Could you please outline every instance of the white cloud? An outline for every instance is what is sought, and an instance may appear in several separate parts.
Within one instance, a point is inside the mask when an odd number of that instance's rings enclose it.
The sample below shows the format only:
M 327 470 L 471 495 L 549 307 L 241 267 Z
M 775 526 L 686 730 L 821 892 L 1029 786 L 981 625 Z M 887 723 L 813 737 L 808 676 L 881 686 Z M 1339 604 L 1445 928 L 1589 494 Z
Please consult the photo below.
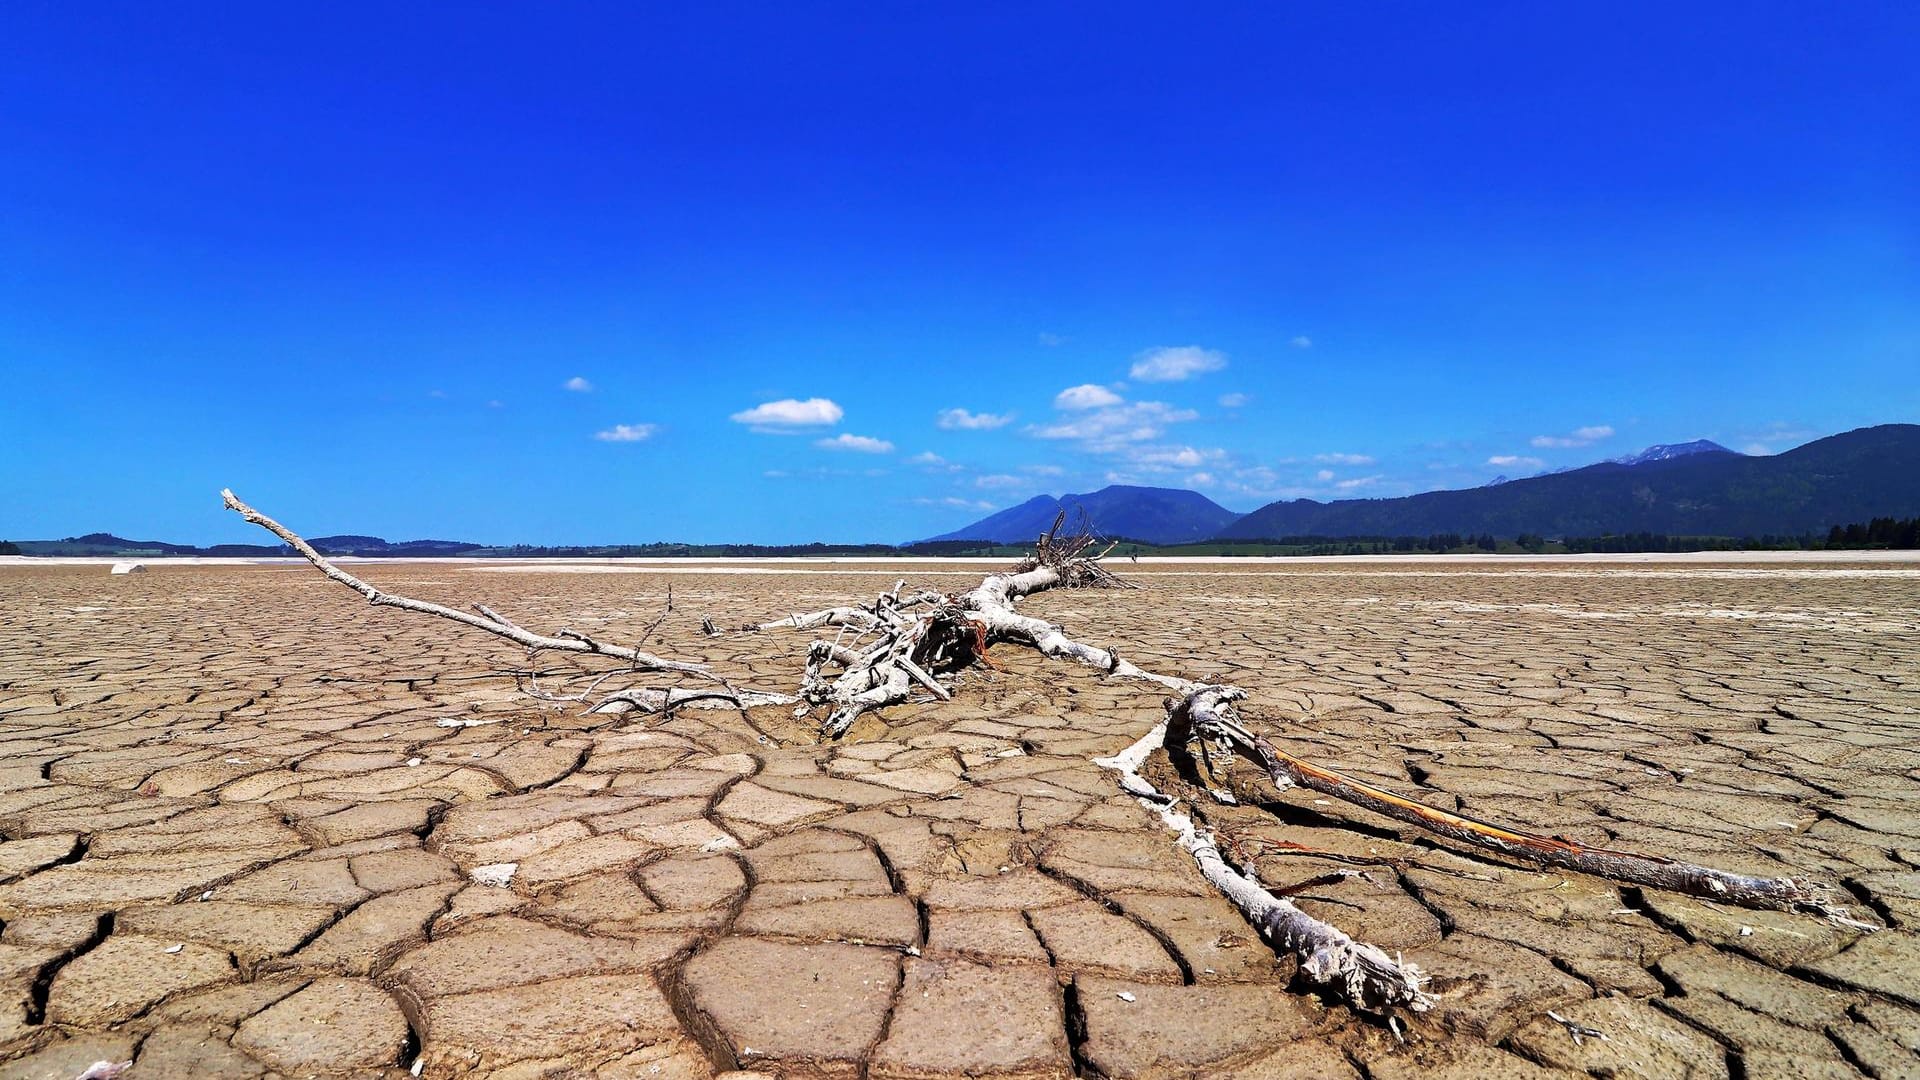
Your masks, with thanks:
M 1520 467 L 1535 468 L 1542 468 L 1546 464 L 1543 460 L 1535 457 L 1514 455 L 1496 455 L 1488 458 L 1485 464 L 1497 467 L 1506 468 Z
M 1227 366 L 1225 353 L 1196 346 L 1152 348 L 1137 355 L 1130 371 L 1130 377 L 1147 382 L 1183 381 L 1205 373 L 1219 370 Z
M 655 434 L 658 426 L 648 423 L 639 424 L 617 424 L 611 428 L 597 432 L 594 436 L 596 440 L 608 442 L 636 442 L 648 440 Z
M 937 427 L 949 430 L 992 430 L 1005 426 L 1013 420 L 1013 414 L 972 413 L 962 408 L 951 408 L 939 412 L 937 419 Z
M 1226 460 L 1225 450 L 1211 448 L 1202 450 L 1189 446 L 1165 446 L 1143 447 L 1127 447 L 1123 452 L 1131 465 L 1153 471 L 1166 471 L 1196 468 L 1209 463 Z
M 985 489 L 1001 489 L 1023 487 L 1028 486 L 1033 482 L 1027 478 L 1005 474 L 993 474 L 977 477 L 974 486 Z
M 496 409 L 504 407 L 503 402 L 497 399 L 493 399 L 486 403 L 487 407 Z
M 966 471 L 966 466 L 950 462 L 938 455 L 929 451 L 917 454 L 907 460 L 909 464 L 920 467 L 922 471 L 929 473 L 957 473 Z
M 1535 448 L 1563 448 L 1582 447 L 1612 437 L 1615 433 L 1615 429 L 1608 425 L 1595 425 L 1578 428 L 1570 434 L 1558 436 L 1541 435 L 1533 437 L 1529 444 Z
M 895 448 L 893 443 L 880 439 L 847 433 L 843 433 L 836 436 L 817 440 L 814 445 L 823 448 L 877 454 L 892 453 Z
M 764 403 L 753 408 L 732 414 L 730 418 L 734 422 L 749 425 L 757 431 L 767 432 L 795 428 L 834 425 L 844 417 L 844 410 L 832 400 L 816 397 L 804 400 L 786 399 Z
M 589 380 L 580 376 L 574 376 L 562 384 L 564 389 L 574 392 L 584 393 L 593 391 L 593 387 Z
M 438 389 L 429 390 L 428 397 L 436 399 L 446 399 L 448 396 L 444 390 Z
M 1047 347 L 1056 347 L 1065 343 L 1070 339 L 1062 335 L 1043 331 L 1038 334 L 1038 344 Z
M 1311 339 L 1305 335 L 1300 335 L 1293 338 L 1288 342 L 1290 346 L 1297 349 L 1307 349 L 1312 347 L 1313 343 Z
M 1106 407 L 1118 405 L 1123 401 L 1121 397 L 1105 387 L 1093 384 L 1083 384 L 1062 390 L 1054 399 L 1055 408 L 1063 410 L 1081 410 Z
M 1133 443 L 1148 441 L 1161 437 L 1167 425 L 1198 419 L 1198 413 L 1191 410 L 1179 409 L 1162 402 L 1149 401 L 1114 405 L 1090 410 L 1053 424 L 1029 427 L 1028 433 L 1038 438 L 1077 440 L 1084 442 L 1087 449 L 1097 452 L 1113 452 Z
M 940 498 L 920 497 L 912 500 L 916 505 L 945 507 L 978 511 L 990 511 L 996 509 L 996 504 L 982 500 L 973 500 L 949 496 Z
M 1750 455 L 1770 456 L 1784 448 L 1791 448 L 1818 437 L 1820 433 L 1800 425 L 1776 421 L 1767 425 L 1763 430 L 1744 433 L 1737 437 L 1746 443 L 1741 452 Z
M 1350 466 L 1365 466 L 1374 464 L 1376 460 L 1373 456 L 1360 454 L 1334 452 L 1315 455 L 1315 461 L 1326 464 L 1332 464 Z
M 1212 473 L 1204 472 L 1197 472 L 1188 477 L 1188 482 L 1192 485 L 1198 487 L 1212 487 L 1218 482 Z
M 1315 474 L 1315 479 L 1320 482 L 1329 482 L 1334 479 L 1335 474 L 1332 470 L 1322 469 Z
M 1340 481 L 1334 485 L 1339 490 L 1352 490 L 1371 486 L 1381 481 L 1383 476 L 1373 475 Z
M 1055 476 L 1064 475 L 1065 469 L 1057 465 L 1041 464 L 1036 465 L 1024 465 L 1020 467 L 1021 471 L 1036 475 Z
M 1219 405 L 1226 408 L 1238 408 L 1243 407 L 1251 401 L 1250 395 L 1236 392 L 1221 395 L 1218 400 Z

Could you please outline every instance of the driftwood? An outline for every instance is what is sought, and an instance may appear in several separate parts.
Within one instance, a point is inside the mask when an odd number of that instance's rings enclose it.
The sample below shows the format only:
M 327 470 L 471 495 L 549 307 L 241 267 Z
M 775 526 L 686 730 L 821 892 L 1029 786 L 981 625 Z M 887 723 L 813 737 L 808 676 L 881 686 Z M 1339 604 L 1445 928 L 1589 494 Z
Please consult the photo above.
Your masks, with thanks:
M 1452 840 L 1514 859 L 1740 905 L 1815 914 L 1856 929 L 1875 930 L 1830 902 L 1831 889 L 1796 878 L 1758 878 L 1648 855 L 1594 848 L 1433 808 L 1282 752 L 1244 725 L 1233 706 L 1245 692 L 1145 670 L 1108 650 L 1073 640 L 1060 626 L 1016 611 L 1019 600 L 1054 588 L 1134 588 L 1102 567 L 1090 532 L 1062 536 L 1063 514 L 1022 563 L 960 594 L 906 593 L 904 581 L 866 606 L 842 606 L 746 626 L 742 632 L 836 628 L 838 637 L 811 642 L 798 696 L 732 687 L 702 665 L 673 661 L 566 630 L 536 635 L 481 604 L 477 615 L 381 591 L 337 567 L 291 531 L 223 491 L 226 506 L 280 537 L 330 578 L 366 596 L 371 603 L 440 617 L 505 638 L 534 652 L 553 650 L 615 659 L 626 665 L 601 676 L 654 672 L 704 680 L 703 687 L 623 688 L 599 697 L 591 711 L 661 713 L 684 707 L 797 706 L 796 717 L 823 708 L 822 738 L 840 738 L 861 715 L 910 699 L 917 687 L 939 701 L 951 699 L 953 678 L 972 667 L 991 667 L 988 646 L 1006 641 L 1113 676 L 1175 690 L 1164 721 L 1124 752 L 1095 762 L 1116 772 L 1121 788 L 1155 811 L 1206 878 L 1227 897 L 1278 951 L 1297 957 L 1303 977 L 1369 1012 L 1424 1011 L 1434 1003 L 1420 970 L 1313 917 L 1226 860 L 1214 838 L 1138 772 L 1153 752 L 1162 749 L 1216 800 L 1230 803 L 1232 795 L 1194 772 L 1190 747 L 1196 744 L 1210 774 L 1213 748 L 1257 761 L 1276 788 L 1306 787 Z M 707 635 L 720 633 L 709 618 L 701 620 Z
M 1232 705 L 1246 696 L 1239 688 L 1211 686 L 1196 690 L 1169 706 L 1168 739 L 1170 746 L 1183 746 L 1192 741 L 1224 740 L 1262 765 L 1271 783 L 1281 791 L 1298 785 L 1459 842 L 1523 861 L 1577 871 L 1631 885 L 1645 886 L 1743 906 L 1816 914 L 1847 926 L 1870 930 L 1878 928 L 1852 919 L 1834 903 L 1832 889 L 1803 879 L 1744 875 L 1662 857 L 1583 845 L 1434 808 L 1277 750 L 1268 740 L 1245 729 Z
M 1177 811 L 1178 800 L 1159 791 L 1137 771 L 1154 750 L 1162 748 L 1171 726 L 1164 720 L 1121 754 L 1094 763 L 1117 771 L 1120 787 L 1156 813 L 1175 836 L 1175 843 L 1193 857 L 1202 874 L 1231 901 L 1277 951 L 1295 956 L 1305 979 L 1329 989 L 1357 1008 L 1378 1012 L 1402 1006 L 1416 1013 L 1428 1010 L 1435 999 L 1423 989 L 1427 978 L 1418 967 L 1389 956 L 1376 946 L 1360 943 L 1336 927 L 1312 917 L 1286 899 L 1267 890 L 1253 874 L 1229 866 L 1211 835 L 1198 829 L 1190 817 Z
M 949 700 L 952 692 L 938 677 L 979 665 L 991 667 L 986 648 L 996 642 L 1011 642 L 1033 647 L 1045 655 L 1088 665 L 1115 677 L 1141 679 L 1183 692 L 1195 685 L 1185 680 L 1148 672 L 1121 658 L 1116 651 L 1075 642 L 1057 625 L 1018 612 L 1014 606 L 1022 598 L 1055 588 L 1135 588 L 1100 565 L 1101 553 L 1089 553 L 1098 541 L 1087 531 L 1063 536 L 1064 512 L 1037 541 L 1034 553 L 1006 573 L 990 575 L 969 592 L 948 596 L 924 591 L 902 599 L 904 581 L 866 607 L 836 607 L 748 626 L 746 630 L 842 628 L 841 638 L 811 644 L 801 691 L 801 713 L 820 706 L 830 709 L 820 728 L 824 737 L 839 738 L 863 713 L 907 700 L 918 686 L 940 700 Z M 839 668 L 838 676 L 827 678 L 828 667 Z
M 277 536 L 329 578 L 366 597 L 370 604 L 438 617 L 507 639 L 526 648 L 531 655 L 544 651 L 584 654 L 622 662 L 623 666 L 602 675 L 602 679 L 621 673 L 662 673 L 697 677 L 716 684 L 719 689 L 625 690 L 606 695 L 591 711 L 614 713 L 637 711 L 657 712 L 683 706 L 740 708 L 769 703 L 791 704 L 791 696 L 735 689 L 701 664 L 669 660 L 633 647 L 617 645 L 563 627 L 550 636 L 529 631 L 484 604 L 475 604 L 475 614 L 381 590 L 335 565 L 294 531 L 243 502 L 230 490 L 222 490 L 223 506 Z M 585 700 L 586 694 L 561 698 L 537 692 L 533 695 L 549 700 Z

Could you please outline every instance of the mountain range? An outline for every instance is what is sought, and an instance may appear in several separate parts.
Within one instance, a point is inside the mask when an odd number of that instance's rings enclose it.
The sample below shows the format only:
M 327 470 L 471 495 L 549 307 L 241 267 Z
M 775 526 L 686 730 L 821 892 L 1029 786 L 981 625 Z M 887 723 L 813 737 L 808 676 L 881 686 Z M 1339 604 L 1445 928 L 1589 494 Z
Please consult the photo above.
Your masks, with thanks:
M 912 545 L 688 545 L 661 543 L 588 548 L 489 547 L 451 539 L 392 542 L 362 534 L 315 537 L 311 543 L 326 554 L 381 557 L 686 555 L 739 556 L 915 553 L 942 554 L 942 546 L 984 542 L 1029 545 L 1065 511 L 1070 529 L 1083 517 L 1101 535 L 1160 544 L 1343 537 L 1483 536 L 1595 537 L 1647 533 L 1679 537 L 1795 537 L 1825 534 L 1832 526 L 1920 516 L 1920 425 L 1889 424 L 1832 435 L 1771 457 L 1740 454 L 1707 440 L 1661 446 L 1596 464 L 1519 479 L 1498 478 L 1481 487 L 1375 499 L 1275 501 L 1242 516 L 1190 490 L 1118 485 L 1087 493 L 1037 497 L 953 531 Z M 201 547 L 94 533 L 60 540 L 18 541 L 0 547 L 0 553 L 51 556 L 282 556 L 292 552 L 279 545 L 230 544 Z
M 966 540 L 1021 543 L 1033 541 L 1052 526 L 1062 511 L 1067 513 L 1067 529 L 1076 527 L 1082 513 L 1095 531 L 1107 536 L 1132 538 L 1158 544 L 1175 544 L 1210 539 L 1241 517 L 1198 493 L 1181 489 L 1113 485 L 1090 494 L 1042 495 L 989 516 L 962 529 L 931 538 L 929 543 Z
M 1789 536 L 1823 533 L 1835 524 L 1920 514 L 1920 425 L 1891 424 L 1841 433 L 1771 457 L 1739 454 L 1707 440 L 1658 446 L 1612 461 L 1464 490 L 1435 491 L 1404 497 L 1323 502 L 1307 499 L 1275 501 L 1240 517 L 1192 491 L 1116 486 L 1085 495 L 1042 496 L 935 539 L 1027 542 L 1049 526 L 1060 509 L 1085 510 L 1094 529 L 1105 535 L 1165 544 L 1201 539 L 1268 540 L 1297 537 L 1424 536 L 1438 533 L 1564 536 L 1596 536 L 1645 532 L 1681 536 Z

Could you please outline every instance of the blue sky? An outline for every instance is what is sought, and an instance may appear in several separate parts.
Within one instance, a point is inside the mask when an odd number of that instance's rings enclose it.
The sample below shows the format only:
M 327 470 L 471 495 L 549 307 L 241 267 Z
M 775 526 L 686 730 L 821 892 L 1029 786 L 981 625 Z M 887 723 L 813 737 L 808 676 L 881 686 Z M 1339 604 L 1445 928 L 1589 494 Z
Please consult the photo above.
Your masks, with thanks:
M 303 530 L 515 542 L 904 540 L 941 532 L 1039 492 L 1090 491 L 1114 480 L 1194 488 L 1239 511 L 1282 497 L 1367 497 L 1473 484 L 1703 436 L 1760 453 L 1861 425 L 1920 419 L 1920 11 L 1911 4 L 1250 5 L 1183 17 L 1168 7 L 723 5 L 189 5 L 11 5 L 0 61 L 0 536 L 43 539 L 96 530 L 192 542 L 259 540 L 217 505 L 224 485 Z

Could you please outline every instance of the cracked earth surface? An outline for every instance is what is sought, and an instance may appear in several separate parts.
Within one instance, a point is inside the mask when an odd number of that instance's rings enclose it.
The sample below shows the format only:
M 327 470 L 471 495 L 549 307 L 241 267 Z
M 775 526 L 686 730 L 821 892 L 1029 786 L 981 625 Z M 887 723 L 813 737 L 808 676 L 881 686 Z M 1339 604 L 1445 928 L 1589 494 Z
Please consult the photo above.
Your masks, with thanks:
M 1856 909 L 1893 928 L 1876 934 L 1503 864 L 1308 792 L 1273 793 L 1242 764 L 1228 773 L 1245 806 L 1205 808 L 1209 823 L 1276 888 L 1363 870 L 1304 888 L 1302 907 L 1429 970 L 1440 1003 L 1395 1034 L 1308 993 L 1094 758 L 1125 748 L 1161 718 L 1159 693 L 998 645 L 995 671 L 965 674 L 952 703 L 900 706 L 822 747 L 780 709 L 615 721 L 525 697 L 506 674 L 525 659 L 489 636 L 366 605 L 302 566 L 171 567 L 110 579 L 102 566 L 0 568 L 0 1077 L 73 1078 L 95 1060 L 133 1060 L 132 1077 L 497 1076 L 1151 1077 L 1916 1076 L 1920 1059 L 1920 571 L 1911 566 L 1487 565 L 1125 566 L 1146 591 L 1047 593 L 1021 605 L 1150 669 L 1246 687 L 1245 717 L 1283 748 L 1451 809 L 1749 872 L 1810 874 L 1842 883 Z M 701 636 L 700 615 L 731 626 L 873 595 L 904 573 L 913 585 L 955 590 L 978 581 L 983 566 L 706 573 L 693 566 L 567 574 L 455 564 L 366 565 L 375 584 L 427 599 L 489 603 L 524 623 L 628 641 L 676 598 L 655 648 L 769 689 L 793 689 L 810 635 Z M 1577 1041 L 1548 1012 L 1607 1034 Z M 1158 754 L 1155 782 L 1180 789 Z

